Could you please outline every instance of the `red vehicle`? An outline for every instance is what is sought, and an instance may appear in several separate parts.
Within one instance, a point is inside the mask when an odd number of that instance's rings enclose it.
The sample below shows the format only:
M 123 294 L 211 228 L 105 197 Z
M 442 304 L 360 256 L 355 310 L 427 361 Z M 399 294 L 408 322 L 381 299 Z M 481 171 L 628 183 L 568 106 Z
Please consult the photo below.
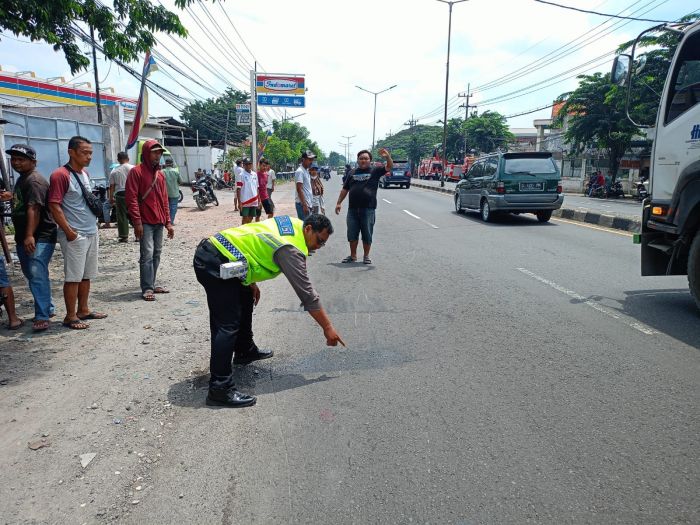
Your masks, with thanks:
M 421 180 L 440 180 L 443 170 L 443 163 L 441 159 L 437 157 L 427 158 L 421 159 L 418 169 L 418 175 Z

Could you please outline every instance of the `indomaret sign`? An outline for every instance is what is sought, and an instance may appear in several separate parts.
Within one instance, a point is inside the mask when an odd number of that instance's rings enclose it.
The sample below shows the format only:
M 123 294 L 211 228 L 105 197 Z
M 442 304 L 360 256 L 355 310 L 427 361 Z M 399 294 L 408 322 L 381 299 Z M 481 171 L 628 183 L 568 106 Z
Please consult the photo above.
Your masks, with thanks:
M 259 94 L 267 94 L 288 96 L 293 95 L 305 95 L 305 80 L 303 75 L 284 75 L 256 74 L 256 92 Z

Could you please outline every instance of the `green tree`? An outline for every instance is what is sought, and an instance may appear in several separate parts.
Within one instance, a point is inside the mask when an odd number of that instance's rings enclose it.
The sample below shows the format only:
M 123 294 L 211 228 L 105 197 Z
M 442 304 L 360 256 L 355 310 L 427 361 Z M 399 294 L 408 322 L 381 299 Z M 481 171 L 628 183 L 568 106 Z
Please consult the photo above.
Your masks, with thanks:
M 228 88 L 221 96 L 191 103 L 185 106 L 181 114 L 182 118 L 191 130 L 199 130 L 200 139 L 222 141 L 226 133 L 229 141 L 241 141 L 250 134 L 250 125 L 236 126 L 235 121 L 235 103 L 245 103 L 249 98 L 249 93 Z M 229 120 L 227 134 L 226 130 L 227 113 Z
M 494 151 L 500 147 L 504 148 L 516 137 L 509 131 L 506 118 L 498 112 L 486 111 L 480 115 L 474 114 L 469 117 L 464 123 L 462 127 L 463 136 L 462 142 L 466 136 L 466 153 L 473 149 L 480 153 L 484 153 Z
M 574 152 L 579 152 L 592 146 L 605 150 L 609 159 L 611 176 L 615 180 L 620 161 L 630 144 L 632 138 L 639 130 L 627 119 L 624 109 L 626 91 L 610 84 L 610 75 L 598 73 L 591 75 L 581 75 L 577 89 L 558 98 L 563 104 L 554 125 L 563 124 L 563 118 L 568 118 L 568 127 L 565 134 L 567 142 L 571 144 Z
M 32 41 L 44 41 L 53 45 L 55 51 L 63 51 L 72 73 L 90 68 L 90 57 L 79 45 L 74 32 L 74 24 L 78 23 L 94 29 L 96 40 L 101 42 L 106 58 L 132 62 L 155 45 L 154 33 L 163 32 L 186 38 L 187 32 L 176 14 L 160 5 L 155 5 L 149 0 L 114 0 L 111 8 L 96 0 L 3 0 L 0 10 L 0 28 L 19 36 L 27 37 Z M 174 0 L 176 7 L 182 9 L 199 0 Z
M 633 70 L 630 97 L 630 116 L 637 122 L 644 124 L 651 124 L 655 122 L 661 95 L 669 68 L 681 35 L 670 31 L 654 31 L 641 38 L 636 47 L 637 60 Z M 680 22 L 691 22 L 700 19 L 700 14 L 692 14 L 681 18 Z M 618 48 L 619 53 L 628 51 L 634 42 L 633 40 L 621 44 Z M 646 50 L 641 55 L 639 50 Z
M 282 140 L 286 140 L 289 144 L 292 151 L 293 159 L 293 164 L 299 159 L 303 151 L 310 150 L 314 152 L 318 158 L 318 162 L 323 162 L 325 156 L 316 142 L 310 139 L 310 134 L 307 128 L 295 122 L 287 121 L 273 121 L 273 135 Z
M 344 155 L 342 155 L 334 151 L 331 151 L 328 156 L 328 160 L 327 161 L 329 166 L 336 167 L 344 166 L 348 162 Z
M 287 140 L 279 138 L 277 135 L 273 134 L 268 139 L 264 153 L 265 158 L 269 160 L 271 165 L 275 170 L 282 171 L 286 170 L 287 163 L 295 161 L 296 159 L 289 143 Z

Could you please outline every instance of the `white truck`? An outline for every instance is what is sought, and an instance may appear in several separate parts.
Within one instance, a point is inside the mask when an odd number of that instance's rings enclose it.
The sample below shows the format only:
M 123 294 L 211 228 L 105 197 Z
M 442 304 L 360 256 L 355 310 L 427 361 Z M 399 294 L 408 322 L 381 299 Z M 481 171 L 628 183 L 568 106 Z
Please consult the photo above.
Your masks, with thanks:
M 613 83 L 627 86 L 628 107 L 634 64 L 635 48 L 642 37 L 651 31 L 666 30 L 678 33 L 680 38 L 666 78 L 654 126 L 637 125 L 650 128 L 649 136 L 654 139 L 651 160 L 649 197 L 643 201 L 641 233 L 635 235 L 635 242 L 641 245 L 641 272 L 643 276 L 674 275 L 687 275 L 691 293 L 700 309 L 700 21 L 691 24 L 654 26 L 637 36 L 630 54 L 619 54 L 614 61 L 611 77 Z

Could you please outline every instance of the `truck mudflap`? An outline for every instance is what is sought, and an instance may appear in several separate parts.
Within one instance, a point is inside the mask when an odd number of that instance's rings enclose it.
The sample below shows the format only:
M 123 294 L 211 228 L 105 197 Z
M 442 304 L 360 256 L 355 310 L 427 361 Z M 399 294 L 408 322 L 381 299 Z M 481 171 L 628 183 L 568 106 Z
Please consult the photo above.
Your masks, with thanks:
M 686 236 L 673 233 L 677 229 L 673 226 L 660 223 L 650 219 L 652 204 L 647 200 L 643 208 L 642 229 L 641 234 L 635 237 L 635 241 L 641 245 L 641 276 L 687 275 L 687 254 L 688 248 L 685 241 Z

